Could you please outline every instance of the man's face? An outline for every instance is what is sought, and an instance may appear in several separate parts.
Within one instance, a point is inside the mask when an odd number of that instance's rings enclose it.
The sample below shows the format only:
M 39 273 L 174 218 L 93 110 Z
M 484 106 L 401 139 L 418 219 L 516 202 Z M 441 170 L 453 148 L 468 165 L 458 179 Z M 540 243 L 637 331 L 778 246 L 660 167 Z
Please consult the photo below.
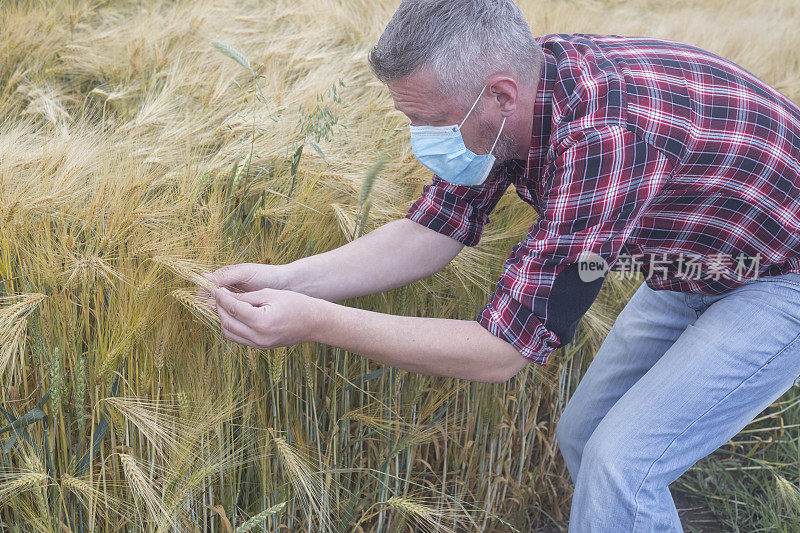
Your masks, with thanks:
M 443 96 L 437 91 L 435 78 L 428 70 L 419 70 L 411 75 L 387 84 L 396 108 L 407 116 L 413 125 L 447 126 L 462 123 L 478 94 L 474 95 L 468 103 L 462 105 L 453 98 Z M 481 93 L 481 99 L 461 127 L 461 131 L 465 146 L 476 154 L 488 154 L 499 131 L 503 118 L 499 111 L 498 103 Z M 510 158 L 512 139 L 505 135 L 505 130 L 498 141 L 493 153 L 496 159 L 493 170 L 503 161 Z

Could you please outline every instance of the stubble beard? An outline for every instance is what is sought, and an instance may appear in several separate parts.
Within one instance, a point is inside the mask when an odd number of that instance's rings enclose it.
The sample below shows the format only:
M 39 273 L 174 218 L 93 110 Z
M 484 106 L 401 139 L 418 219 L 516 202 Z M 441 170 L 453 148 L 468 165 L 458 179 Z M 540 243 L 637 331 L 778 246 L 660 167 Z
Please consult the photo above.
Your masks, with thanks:
M 502 132 L 492 153 L 495 157 L 495 161 L 490 172 L 490 177 L 495 173 L 500 166 L 506 161 L 513 158 L 513 139 Z M 497 136 L 498 128 L 492 126 L 488 121 L 481 119 L 479 124 L 481 135 L 487 140 L 487 144 L 482 152 L 488 154 L 495 137 Z

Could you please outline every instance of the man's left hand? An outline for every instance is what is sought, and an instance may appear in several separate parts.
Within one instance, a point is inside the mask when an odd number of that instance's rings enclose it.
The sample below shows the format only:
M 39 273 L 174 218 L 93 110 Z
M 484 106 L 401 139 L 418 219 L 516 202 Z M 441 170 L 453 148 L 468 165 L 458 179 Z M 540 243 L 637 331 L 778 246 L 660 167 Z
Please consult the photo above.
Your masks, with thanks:
M 213 292 L 224 335 L 229 340 L 263 350 L 306 342 L 315 341 L 314 334 L 317 321 L 317 299 L 298 292 L 268 288 L 244 293 L 233 293 L 224 288 L 217 288 Z

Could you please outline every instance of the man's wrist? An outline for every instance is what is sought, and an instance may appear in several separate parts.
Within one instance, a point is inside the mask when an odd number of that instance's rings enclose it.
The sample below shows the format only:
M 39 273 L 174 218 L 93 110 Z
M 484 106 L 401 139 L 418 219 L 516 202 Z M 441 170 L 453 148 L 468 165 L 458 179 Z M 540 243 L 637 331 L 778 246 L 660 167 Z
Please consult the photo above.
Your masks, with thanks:
M 276 265 L 278 274 L 278 288 L 285 290 L 290 290 L 296 292 L 304 292 L 302 289 L 303 285 L 301 272 L 301 268 L 298 268 L 298 262 L 296 261 L 286 264 Z
M 328 338 L 327 332 L 330 331 L 332 321 L 336 315 L 338 305 L 323 299 L 317 298 L 309 297 L 309 320 L 307 336 L 309 342 L 325 343 Z

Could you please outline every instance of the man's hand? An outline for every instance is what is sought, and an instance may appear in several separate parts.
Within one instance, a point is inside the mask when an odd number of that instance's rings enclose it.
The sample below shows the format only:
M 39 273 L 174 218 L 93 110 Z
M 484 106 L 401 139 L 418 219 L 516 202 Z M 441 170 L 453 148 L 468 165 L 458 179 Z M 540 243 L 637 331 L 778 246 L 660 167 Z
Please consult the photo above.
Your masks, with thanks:
M 316 340 L 315 333 L 318 320 L 318 299 L 297 292 L 269 288 L 243 293 L 233 293 L 224 288 L 217 288 L 213 292 L 224 335 L 229 340 L 263 350 Z
M 274 265 L 255 263 L 241 263 L 221 267 L 208 275 L 202 275 L 217 285 L 251 292 L 266 288 L 281 289 L 286 288 L 288 278 L 287 265 Z M 195 295 L 199 298 L 211 298 L 207 290 L 200 288 Z

